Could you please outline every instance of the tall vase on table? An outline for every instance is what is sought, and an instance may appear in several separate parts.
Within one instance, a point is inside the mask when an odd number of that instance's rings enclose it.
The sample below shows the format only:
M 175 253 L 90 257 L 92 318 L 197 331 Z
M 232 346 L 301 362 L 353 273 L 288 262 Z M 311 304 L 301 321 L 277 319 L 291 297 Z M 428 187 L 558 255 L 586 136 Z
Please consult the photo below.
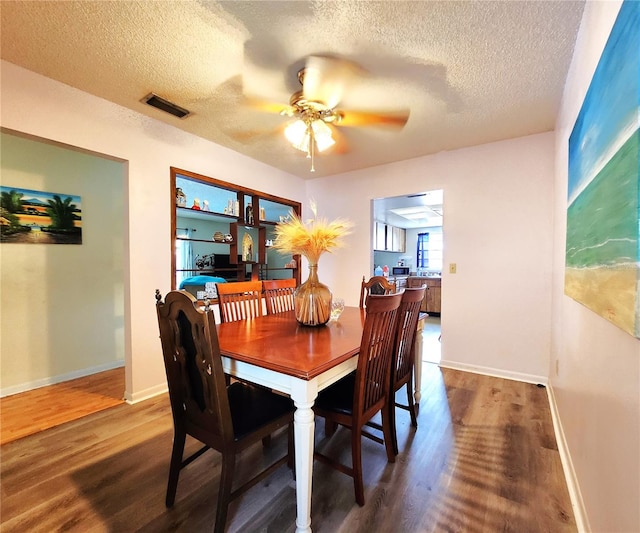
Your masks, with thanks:
M 309 264 L 309 278 L 295 290 L 294 297 L 294 307 L 296 319 L 300 324 L 307 326 L 320 326 L 326 324 L 329 320 L 331 314 L 332 294 L 329 288 L 318 280 L 317 264 Z
M 341 245 L 340 238 L 350 233 L 352 223 L 344 219 L 339 218 L 329 222 L 322 218 L 318 218 L 315 203 L 311 201 L 311 207 L 314 217 L 305 223 L 296 213 L 292 212 L 286 217 L 281 217 L 281 222 L 274 227 L 276 237 L 273 247 L 280 252 L 304 256 L 309 264 L 309 278 L 297 288 L 294 294 L 294 307 L 296 319 L 300 324 L 310 326 L 320 326 L 325 324 L 329 321 L 331 314 L 332 294 L 328 287 L 318 280 L 318 262 L 321 255 Z

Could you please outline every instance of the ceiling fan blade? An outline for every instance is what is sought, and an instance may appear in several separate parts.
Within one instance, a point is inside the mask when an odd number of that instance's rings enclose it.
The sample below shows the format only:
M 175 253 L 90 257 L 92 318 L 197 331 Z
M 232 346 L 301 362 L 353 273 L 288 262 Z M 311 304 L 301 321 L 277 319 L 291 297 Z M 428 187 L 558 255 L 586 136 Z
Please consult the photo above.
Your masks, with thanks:
M 275 114 L 279 114 L 291 116 L 293 115 L 293 108 L 289 105 L 281 103 L 267 101 L 253 97 L 245 96 L 242 100 L 242 104 L 244 106 L 258 111 Z
M 348 142 L 345 137 L 345 135 L 336 128 L 330 125 L 328 126 L 331 128 L 332 136 L 335 142 L 335 144 L 327 150 L 328 153 L 339 155 L 347 153 L 350 151 Z
M 356 64 L 344 59 L 327 56 L 311 56 L 307 59 L 304 71 L 303 86 L 303 93 L 306 100 L 320 102 L 330 108 L 334 108 L 338 105 L 347 89 L 360 78 L 366 75 L 365 71 Z
M 340 126 L 353 127 L 368 126 L 372 125 L 390 127 L 400 129 L 405 125 L 408 120 L 411 112 L 408 110 L 402 110 L 383 112 L 346 111 L 340 110 L 338 111 L 340 119 L 336 124 Z

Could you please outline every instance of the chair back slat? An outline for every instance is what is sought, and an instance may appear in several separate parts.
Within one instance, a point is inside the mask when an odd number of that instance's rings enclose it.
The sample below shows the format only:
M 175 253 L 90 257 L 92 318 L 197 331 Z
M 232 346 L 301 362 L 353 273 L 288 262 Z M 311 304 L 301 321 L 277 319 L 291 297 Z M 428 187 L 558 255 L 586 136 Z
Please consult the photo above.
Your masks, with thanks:
M 402 298 L 398 312 L 396 329 L 394 353 L 392 369 L 392 392 L 397 389 L 396 385 L 403 382 L 410 374 L 413 368 L 415 361 L 415 340 L 417 332 L 417 324 L 423 299 L 426 291 L 426 285 L 421 287 L 405 289 Z
M 383 407 L 389 391 L 390 381 L 392 350 L 394 345 L 394 335 L 396 324 L 396 318 L 402 295 L 401 293 L 385 295 L 369 295 L 367 303 L 367 310 L 356 374 L 356 383 L 354 393 L 354 417 L 360 420 L 368 420 L 372 415 Z
M 234 282 L 217 284 L 217 290 L 219 305 L 221 322 L 230 322 L 249 319 L 262 316 L 262 281 L 247 281 L 245 282 Z
M 156 293 L 156 306 L 163 354 L 173 418 L 175 426 L 183 428 L 191 434 L 206 433 L 220 444 L 233 441 L 234 435 L 224 373 L 220 353 L 213 311 L 207 307 L 204 311 L 196 308 L 196 300 L 189 292 L 181 291 L 170 291 L 162 303 L 159 292 Z
M 375 295 L 381 295 L 396 293 L 396 285 L 395 281 L 391 282 L 384 276 L 373 276 L 367 282 L 363 276 L 361 288 L 359 308 L 364 308 L 367 304 L 367 299 L 370 294 Z
M 263 280 L 263 285 L 267 314 L 281 313 L 286 311 L 290 311 L 294 310 L 294 294 L 296 287 L 296 280 L 292 278 L 280 280 Z

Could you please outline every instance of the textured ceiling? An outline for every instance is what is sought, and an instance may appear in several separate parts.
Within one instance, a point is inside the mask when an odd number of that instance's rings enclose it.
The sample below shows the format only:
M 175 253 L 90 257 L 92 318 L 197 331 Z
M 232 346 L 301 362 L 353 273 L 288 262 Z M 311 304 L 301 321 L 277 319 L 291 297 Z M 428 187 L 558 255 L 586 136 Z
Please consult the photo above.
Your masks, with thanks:
M 410 1 L 238 1 L 224 2 L 202 1 L 1 1 L 1 54 L 3 59 L 216 142 L 302 178 L 324 176 L 483 143 L 552 130 L 583 9 L 585 2 L 561 1 Z M 315 174 L 304 154 L 289 146 L 281 132 L 289 118 L 245 106 L 243 95 L 286 105 L 292 92 L 301 88 L 295 75 L 309 55 L 335 55 L 359 64 L 369 74 L 348 86 L 339 108 L 371 111 L 409 108 L 411 118 L 400 132 L 377 126 L 339 128 L 338 145 L 317 157 Z M 182 121 L 140 102 L 151 91 L 194 113 Z

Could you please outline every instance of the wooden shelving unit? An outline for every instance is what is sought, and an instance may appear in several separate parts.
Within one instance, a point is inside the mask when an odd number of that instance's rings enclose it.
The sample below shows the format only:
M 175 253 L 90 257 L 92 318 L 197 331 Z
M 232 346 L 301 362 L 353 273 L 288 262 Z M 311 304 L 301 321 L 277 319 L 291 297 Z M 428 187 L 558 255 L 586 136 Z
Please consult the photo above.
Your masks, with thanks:
M 180 169 L 171 167 L 171 196 L 172 289 L 177 288 L 180 279 L 186 278 L 185 274 L 223 277 L 231 281 L 242 281 L 248 279 L 267 279 L 270 274 L 278 273 L 281 278 L 283 271 L 289 271 L 299 284 L 300 280 L 299 268 L 288 268 L 277 265 L 268 265 L 267 240 L 278 222 L 291 212 L 301 215 L 301 203 Z M 178 264 L 177 251 L 186 241 L 195 249 L 193 265 Z M 179 230 L 189 229 L 189 226 L 197 226 L 196 236 L 185 237 L 179 234 Z M 196 254 L 205 264 L 214 258 L 214 264 L 199 268 L 195 263 Z M 213 235 L 224 235 L 225 240 L 215 240 Z M 300 265 L 300 258 L 295 256 L 296 264 Z M 290 259 L 281 258 L 283 265 Z M 217 265 L 224 258 L 223 265 Z

